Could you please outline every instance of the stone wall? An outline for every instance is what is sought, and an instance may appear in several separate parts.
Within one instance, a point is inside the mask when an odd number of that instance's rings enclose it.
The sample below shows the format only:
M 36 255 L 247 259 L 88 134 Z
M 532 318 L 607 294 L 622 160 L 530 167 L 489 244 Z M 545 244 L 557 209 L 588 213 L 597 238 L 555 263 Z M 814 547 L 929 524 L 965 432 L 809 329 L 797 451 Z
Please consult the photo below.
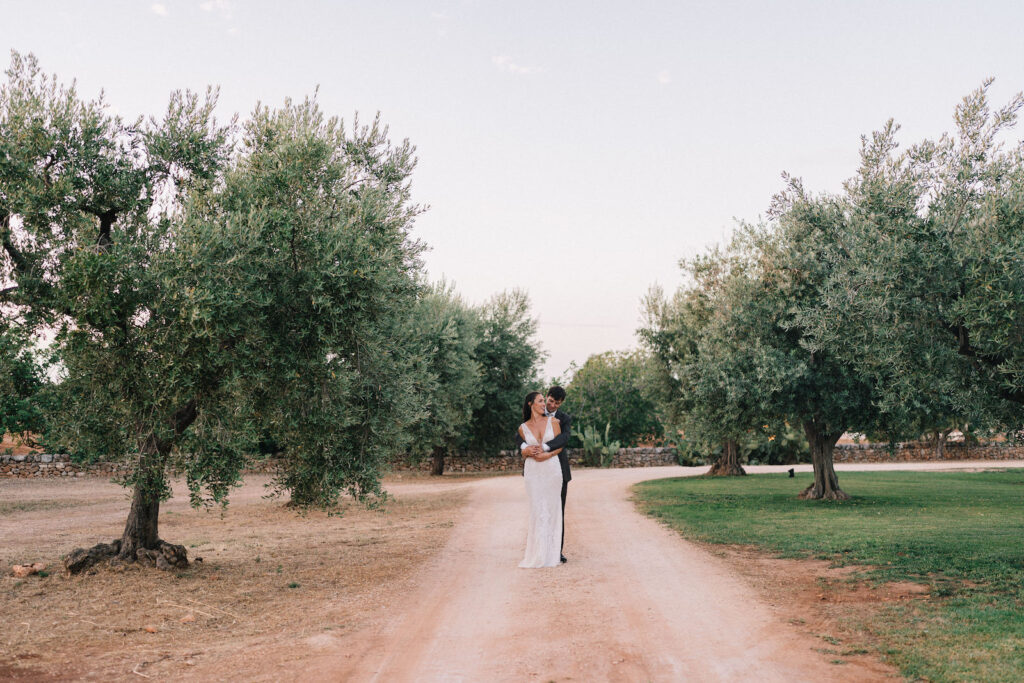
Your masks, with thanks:
M 948 460 L 1003 460 L 1024 459 L 1024 444 L 1018 445 L 1004 443 L 968 444 L 961 442 L 946 443 L 941 459 L 930 444 L 918 442 L 895 444 L 891 452 L 888 444 L 843 444 L 835 446 L 834 459 L 835 463 L 871 463 Z
M 110 477 L 123 473 L 127 468 L 124 464 L 103 462 L 90 464 L 71 463 L 68 455 L 29 454 L 25 455 L 0 455 L 0 478 L 65 477 L 99 476 Z M 930 444 L 912 443 L 896 444 L 891 453 L 887 444 L 843 444 L 835 446 L 834 459 L 836 463 L 864 463 L 926 461 L 939 460 Z M 504 451 L 497 456 L 489 457 L 465 454 L 456 454 L 446 458 L 446 472 L 458 473 L 473 472 L 512 472 L 521 470 L 522 462 L 518 452 Z M 1024 446 L 1001 443 L 967 445 L 961 442 L 946 444 L 943 460 L 1001 460 L 1024 459 Z M 625 448 L 620 450 L 613 460 L 612 467 L 638 467 L 672 465 L 677 463 L 675 448 Z M 432 466 L 428 458 L 419 463 L 395 462 L 390 465 L 392 471 L 429 471 Z M 251 473 L 276 473 L 279 469 L 279 460 L 268 459 L 254 464 L 245 471 Z M 570 457 L 572 467 L 582 467 L 582 458 L 577 448 Z
M 676 449 L 668 447 L 643 447 L 641 448 L 621 448 L 613 460 L 611 467 L 642 467 L 672 465 L 677 464 Z
M 471 472 L 510 472 L 522 470 L 522 458 L 518 452 L 503 451 L 496 456 L 483 456 L 468 454 L 456 454 L 446 457 L 445 471 L 454 473 Z M 622 448 L 613 460 L 611 467 L 637 467 L 671 465 L 676 464 L 675 448 Z M 390 464 L 393 471 L 420 471 L 429 472 L 432 466 L 429 458 L 419 463 L 397 462 Z M 573 449 L 570 454 L 570 466 L 575 467 L 582 467 L 582 455 L 580 449 Z
M 445 472 L 511 472 L 521 469 L 521 458 L 510 451 L 502 451 L 497 456 L 483 457 L 461 454 L 451 455 L 445 458 Z M 417 463 L 404 460 L 395 460 L 388 465 L 392 471 L 401 472 L 417 471 L 430 472 L 432 465 L 432 460 L 428 457 Z
M 89 475 L 111 477 L 127 470 L 124 464 L 103 462 L 90 464 L 71 463 L 69 454 L 28 454 L 26 455 L 0 455 L 0 477 L 17 478 L 48 477 L 81 477 Z

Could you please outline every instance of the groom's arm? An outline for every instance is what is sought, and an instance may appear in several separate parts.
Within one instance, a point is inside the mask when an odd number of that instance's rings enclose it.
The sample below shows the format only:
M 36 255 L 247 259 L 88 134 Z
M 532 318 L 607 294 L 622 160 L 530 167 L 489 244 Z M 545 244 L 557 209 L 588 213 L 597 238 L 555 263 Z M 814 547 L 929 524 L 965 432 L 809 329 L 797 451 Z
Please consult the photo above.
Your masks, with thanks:
M 569 440 L 572 419 L 570 415 L 563 413 L 559 419 L 560 429 L 560 434 L 544 444 L 547 451 L 554 451 L 566 447 Z

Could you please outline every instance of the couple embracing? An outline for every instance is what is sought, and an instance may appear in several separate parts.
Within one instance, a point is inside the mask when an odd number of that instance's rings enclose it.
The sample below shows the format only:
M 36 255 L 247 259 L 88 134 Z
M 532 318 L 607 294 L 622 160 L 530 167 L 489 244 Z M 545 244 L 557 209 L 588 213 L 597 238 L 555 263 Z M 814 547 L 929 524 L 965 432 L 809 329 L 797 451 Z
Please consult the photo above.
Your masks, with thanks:
M 546 397 L 540 392 L 532 392 L 526 396 L 523 408 L 523 421 L 517 433 L 517 444 L 524 458 L 524 479 L 530 503 L 530 520 L 525 555 L 518 567 L 527 568 L 551 567 L 567 561 L 562 552 L 564 541 L 564 509 L 568 483 L 571 476 L 566 448 L 571 426 L 571 417 L 558 409 L 566 397 L 563 387 L 552 386 Z

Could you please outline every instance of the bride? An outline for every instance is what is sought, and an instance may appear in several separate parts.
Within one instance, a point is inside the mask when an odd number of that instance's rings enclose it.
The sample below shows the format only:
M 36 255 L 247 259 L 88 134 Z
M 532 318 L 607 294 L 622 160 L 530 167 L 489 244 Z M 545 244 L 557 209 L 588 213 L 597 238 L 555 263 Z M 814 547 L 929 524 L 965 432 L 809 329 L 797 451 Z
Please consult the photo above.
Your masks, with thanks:
M 560 553 L 562 518 L 561 500 L 562 472 L 556 456 L 561 450 L 542 452 L 533 449 L 536 455 L 526 456 L 524 467 L 524 478 L 530 501 L 530 518 L 525 555 L 519 567 L 528 568 L 551 567 L 560 565 Z M 545 398 L 541 392 L 532 392 L 526 397 L 523 409 L 523 423 L 519 428 L 520 437 L 530 446 L 538 446 L 551 440 L 561 432 L 559 422 L 552 417 L 545 417 Z

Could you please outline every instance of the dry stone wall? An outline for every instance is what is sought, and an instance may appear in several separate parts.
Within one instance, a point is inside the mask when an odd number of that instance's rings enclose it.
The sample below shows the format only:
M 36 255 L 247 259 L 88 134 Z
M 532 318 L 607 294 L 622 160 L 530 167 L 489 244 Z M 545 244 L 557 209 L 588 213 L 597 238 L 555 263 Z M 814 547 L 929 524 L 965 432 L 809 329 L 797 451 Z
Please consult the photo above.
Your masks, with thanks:
M 110 477 L 126 472 L 126 466 L 119 463 L 100 462 L 89 464 L 72 463 L 68 454 L 42 454 L 34 453 L 23 455 L 0 455 L 0 477 L 17 478 L 50 477 L 82 477 L 90 475 Z
M 834 459 L 836 463 L 869 463 L 948 460 L 1005 460 L 1024 459 L 1024 445 L 999 443 L 969 445 L 959 442 L 947 444 L 941 459 L 930 444 L 918 443 L 897 444 L 891 451 L 887 444 L 844 444 L 835 446 Z M 0 478 L 68 477 L 100 476 L 109 478 L 124 473 L 127 468 L 125 464 L 104 462 L 88 464 L 72 463 L 68 455 L 56 454 L 30 454 L 26 455 L 0 455 Z M 446 458 L 446 471 L 456 473 L 483 472 L 512 472 L 521 470 L 522 462 L 519 452 L 505 451 L 496 456 L 482 456 L 467 454 L 456 454 Z M 672 465 L 677 463 L 675 449 L 664 447 L 647 448 L 622 448 L 615 457 L 611 467 L 639 467 Z M 429 458 L 417 463 L 398 461 L 390 464 L 392 471 L 429 471 L 431 467 Z M 274 473 L 280 470 L 280 461 L 269 459 L 254 464 L 245 471 L 252 473 Z M 582 467 L 582 457 L 579 450 L 574 450 L 569 459 L 573 467 Z
M 962 442 L 947 443 L 941 458 L 935 451 L 932 445 L 919 442 L 908 442 L 894 445 L 892 449 L 886 444 L 847 444 L 837 445 L 834 452 L 834 462 L 839 463 L 871 463 L 923 461 L 992 460 L 1009 460 L 1024 459 L 1024 444 L 1020 445 L 1003 443 L 969 444 Z
M 482 456 L 470 454 L 455 454 L 447 457 L 445 463 L 445 471 L 457 473 L 470 472 L 509 472 L 522 470 L 522 458 L 519 452 L 503 451 L 496 456 Z M 612 467 L 639 467 L 669 465 L 676 464 L 676 453 L 674 448 L 651 447 L 653 448 L 622 448 L 612 461 Z M 391 466 L 394 471 L 430 471 L 431 463 L 429 458 L 419 463 L 395 462 Z M 581 451 L 575 449 L 570 452 L 570 466 L 580 468 L 583 464 Z

